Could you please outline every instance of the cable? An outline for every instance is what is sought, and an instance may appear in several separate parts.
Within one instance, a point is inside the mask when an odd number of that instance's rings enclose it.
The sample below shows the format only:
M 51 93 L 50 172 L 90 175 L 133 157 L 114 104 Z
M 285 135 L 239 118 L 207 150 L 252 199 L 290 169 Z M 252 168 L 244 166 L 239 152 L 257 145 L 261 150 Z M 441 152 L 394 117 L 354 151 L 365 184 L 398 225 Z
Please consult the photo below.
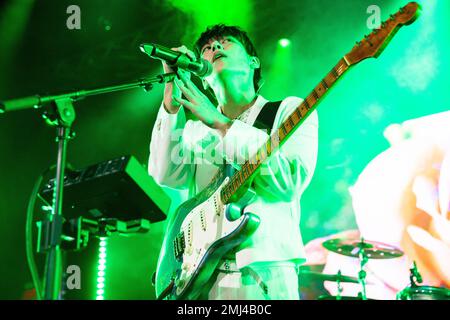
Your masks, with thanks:
M 34 209 L 39 190 L 45 175 L 56 167 L 56 165 L 52 165 L 41 174 L 37 179 L 35 183 L 31 194 L 28 202 L 26 220 L 26 228 L 25 232 L 26 242 L 26 254 L 28 265 L 32 278 L 33 284 L 35 288 L 38 301 L 42 299 L 42 285 L 39 276 L 33 252 L 33 232 L 32 234 L 33 221 Z
M 34 259 L 32 237 L 32 232 L 33 218 L 34 208 L 38 191 L 43 180 L 43 174 L 37 178 L 28 202 L 26 222 L 26 253 L 28 265 L 32 278 L 33 283 L 36 291 L 37 299 L 41 301 L 41 285 L 35 260 Z

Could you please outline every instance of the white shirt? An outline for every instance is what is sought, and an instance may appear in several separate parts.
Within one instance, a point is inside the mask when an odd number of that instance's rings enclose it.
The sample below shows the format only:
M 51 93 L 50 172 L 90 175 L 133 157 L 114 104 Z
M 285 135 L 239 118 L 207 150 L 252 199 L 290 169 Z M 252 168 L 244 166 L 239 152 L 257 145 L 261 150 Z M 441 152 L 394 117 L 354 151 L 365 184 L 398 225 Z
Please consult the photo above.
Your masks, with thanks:
M 314 111 L 270 159 L 261 166 L 261 170 L 254 180 L 254 184 L 257 195 L 243 211 L 257 214 L 260 218 L 260 225 L 253 235 L 236 253 L 236 263 L 239 268 L 258 262 L 277 261 L 292 261 L 298 263 L 304 262 L 305 256 L 300 229 L 300 201 L 301 195 L 311 180 L 316 166 L 318 143 L 318 115 Z M 254 104 L 236 119 L 223 138 L 215 130 L 208 127 L 200 121 L 187 121 L 182 106 L 176 114 L 169 114 L 161 105 L 153 131 L 150 146 L 149 173 L 159 184 L 177 189 L 187 189 L 189 198 L 193 197 L 204 189 L 214 176 L 225 158 L 237 168 L 247 159 L 255 154 L 257 150 L 270 136 L 264 131 L 252 126 L 267 100 L 259 95 Z M 283 100 L 276 114 L 272 131 L 273 133 L 303 100 L 296 97 L 288 97 Z

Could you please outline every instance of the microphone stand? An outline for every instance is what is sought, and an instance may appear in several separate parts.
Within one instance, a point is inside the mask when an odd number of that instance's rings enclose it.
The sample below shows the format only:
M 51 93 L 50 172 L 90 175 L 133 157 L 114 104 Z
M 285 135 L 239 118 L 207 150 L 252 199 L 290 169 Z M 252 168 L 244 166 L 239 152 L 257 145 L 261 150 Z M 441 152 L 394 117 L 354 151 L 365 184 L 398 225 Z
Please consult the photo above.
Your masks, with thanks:
M 151 78 L 143 79 L 130 83 L 89 90 L 83 90 L 70 93 L 53 96 L 32 96 L 0 102 L 0 113 L 33 108 L 40 108 L 45 105 L 50 104 L 53 109 L 49 112 L 45 111 L 43 116 L 48 124 L 56 127 L 57 135 L 56 140 L 58 145 L 56 175 L 53 199 L 52 211 L 42 223 L 44 237 L 43 235 L 44 244 L 41 251 L 47 253 L 46 260 L 44 280 L 44 294 L 43 296 L 45 300 L 56 300 L 61 299 L 62 275 L 62 259 L 61 254 L 62 230 L 64 218 L 62 214 L 63 195 L 63 191 L 66 163 L 67 143 L 72 135 L 71 127 L 75 119 L 75 110 L 72 102 L 85 97 L 126 90 L 141 87 L 148 91 L 152 89 L 154 83 L 166 83 L 174 80 L 176 73 L 167 73 Z

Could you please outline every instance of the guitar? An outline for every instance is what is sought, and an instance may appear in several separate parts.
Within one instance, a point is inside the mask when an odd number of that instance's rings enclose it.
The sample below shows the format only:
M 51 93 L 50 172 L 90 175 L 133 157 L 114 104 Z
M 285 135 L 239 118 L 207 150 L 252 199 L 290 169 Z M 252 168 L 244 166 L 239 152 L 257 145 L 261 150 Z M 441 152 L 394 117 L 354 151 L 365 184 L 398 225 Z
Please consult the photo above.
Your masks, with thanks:
M 243 210 L 253 197 L 255 193 L 250 187 L 252 179 L 258 172 L 260 165 L 278 149 L 315 109 L 332 87 L 350 67 L 369 57 L 378 57 L 401 26 L 411 24 L 419 16 L 420 8 L 417 3 L 412 2 L 403 7 L 369 35 L 355 45 L 349 53 L 344 56 L 318 84 L 296 109 L 268 139 L 252 158 L 246 161 L 236 173 L 230 177 L 226 177 L 223 171 L 219 172 L 205 189 L 195 197 L 183 203 L 177 210 L 169 222 L 158 261 L 156 276 L 156 292 L 159 299 L 197 299 L 223 256 L 251 236 L 258 227 L 259 219 L 257 215 L 250 213 L 243 213 Z

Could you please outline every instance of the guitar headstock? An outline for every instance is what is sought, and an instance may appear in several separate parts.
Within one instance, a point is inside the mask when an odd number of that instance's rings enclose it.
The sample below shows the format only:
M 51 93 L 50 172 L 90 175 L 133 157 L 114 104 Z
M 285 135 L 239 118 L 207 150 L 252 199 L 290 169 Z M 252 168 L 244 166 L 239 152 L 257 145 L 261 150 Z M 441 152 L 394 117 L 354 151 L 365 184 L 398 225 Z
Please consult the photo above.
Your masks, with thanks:
M 375 29 L 372 33 L 356 44 L 353 48 L 345 57 L 346 61 L 351 65 L 355 64 L 367 58 L 379 56 L 397 30 L 402 26 L 411 24 L 417 19 L 420 13 L 420 5 L 415 2 L 410 2 L 395 14 L 390 16 L 390 19 L 382 23 L 380 29 Z

